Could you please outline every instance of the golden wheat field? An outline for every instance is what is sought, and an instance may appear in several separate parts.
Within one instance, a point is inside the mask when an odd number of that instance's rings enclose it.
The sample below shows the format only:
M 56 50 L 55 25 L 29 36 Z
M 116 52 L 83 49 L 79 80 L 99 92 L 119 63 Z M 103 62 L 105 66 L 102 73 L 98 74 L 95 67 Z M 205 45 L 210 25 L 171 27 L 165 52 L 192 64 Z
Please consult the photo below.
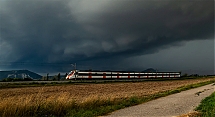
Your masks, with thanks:
M 175 89 L 179 87 L 191 84 L 212 80 L 211 78 L 206 78 L 204 79 L 200 79 L 169 81 L 153 81 L 130 83 L 132 82 L 124 83 L 116 83 L 94 84 L 83 84 L 73 85 L 75 84 L 68 85 L 54 86 L 34 87 L 16 88 L 0 89 L 0 110 L 1 116 L 19 115 L 22 116 L 22 112 L 26 113 L 29 108 L 36 112 L 41 105 L 45 106 L 46 109 L 54 105 L 57 107 L 52 107 L 52 111 L 56 109 L 55 114 L 56 116 L 62 110 L 73 103 L 84 104 L 93 100 L 99 100 L 97 99 L 106 100 L 108 99 L 111 100 L 130 97 L 135 96 L 146 96 L 160 92 Z M 27 114 L 30 115 L 32 114 Z
M 206 79 L 202 79 L 174 81 L 168 81 L 148 82 L 127 83 L 117 83 L 97 84 L 89 84 L 73 85 L 55 86 L 35 87 L 16 88 L 2 89 L 0 91 L 0 99 L 4 99 L 16 97 L 16 98 L 21 97 L 33 96 L 42 95 L 43 99 L 48 98 L 53 96 L 57 97 L 61 97 L 66 95 L 71 99 L 78 101 L 82 101 L 87 99 L 90 98 L 96 97 L 105 98 L 117 98 L 135 96 L 145 96 L 159 92 L 173 89 L 186 85 L 193 84 L 205 81 L 212 80 L 208 78 Z

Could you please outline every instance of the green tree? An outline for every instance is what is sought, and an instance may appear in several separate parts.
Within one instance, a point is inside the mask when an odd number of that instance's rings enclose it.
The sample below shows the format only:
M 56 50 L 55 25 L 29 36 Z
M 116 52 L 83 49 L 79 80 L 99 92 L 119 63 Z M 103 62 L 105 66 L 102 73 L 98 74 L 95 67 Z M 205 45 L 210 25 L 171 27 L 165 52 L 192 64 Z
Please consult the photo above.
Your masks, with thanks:
M 42 76 L 42 79 L 40 79 L 45 81 L 47 79 L 46 76 Z
M 53 76 L 53 79 L 51 80 L 56 81 L 57 79 L 57 75 Z
M 186 73 L 181 76 L 183 77 L 187 77 L 189 75 Z
M 65 77 L 65 79 L 68 74 L 67 72 L 64 77 Z
M 49 73 L 47 73 L 47 78 L 46 76 L 48 82 L 49 78 Z
M 58 77 L 58 81 L 60 81 L 61 76 L 59 72 Z

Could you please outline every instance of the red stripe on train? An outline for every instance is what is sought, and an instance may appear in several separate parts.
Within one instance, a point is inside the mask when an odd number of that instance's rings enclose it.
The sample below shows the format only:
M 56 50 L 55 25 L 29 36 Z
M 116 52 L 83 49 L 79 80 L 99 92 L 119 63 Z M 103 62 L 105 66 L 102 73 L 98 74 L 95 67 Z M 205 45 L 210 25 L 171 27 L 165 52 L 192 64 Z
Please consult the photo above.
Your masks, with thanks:
M 88 78 L 92 78 L 92 73 L 90 71 L 89 74 Z
M 103 78 L 106 78 L 106 73 L 103 73 Z
M 130 73 L 128 73 L 128 78 L 130 78 Z

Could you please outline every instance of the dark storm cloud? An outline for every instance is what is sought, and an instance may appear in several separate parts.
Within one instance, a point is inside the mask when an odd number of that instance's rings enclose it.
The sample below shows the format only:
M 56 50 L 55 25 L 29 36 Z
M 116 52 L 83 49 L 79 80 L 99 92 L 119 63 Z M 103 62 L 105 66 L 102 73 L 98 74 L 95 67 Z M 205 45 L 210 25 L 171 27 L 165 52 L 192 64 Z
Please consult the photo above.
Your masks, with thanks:
M 0 46 L 1 51 L 0 56 L 0 61 L 19 62 L 25 62 L 46 63 L 51 62 L 66 63 L 82 61 L 82 62 L 100 60 L 100 62 L 108 59 L 109 62 L 117 62 L 120 57 L 127 57 L 154 53 L 166 48 L 180 45 L 182 41 L 213 39 L 214 29 L 214 1 L 212 0 L 198 1 L 188 0 L 155 1 L 141 0 L 128 1 L 90 0 L 69 0 L 59 1 L 41 0 L 29 1 L 25 0 L 19 1 L 12 0 L 8 1 L 0 1 L 1 6 L 0 11 L 0 21 L 1 25 Z
M 63 56 L 64 52 L 64 48 L 69 47 L 71 48 L 77 44 L 83 43 L 81 39 L 85 35 L 83 30 L 80 31 L 79 26 L 73 21 L 73 17 L 71 15 L 69 7 L 66 6 L 67 2 L 57 1 L 52 2 L 46 1 L 21 1 L 23 2 L 17 1 L 10 1 L 8 2 L 4 2 L 4 9 L 1 10 L 1 38 L 2 42 L 6 43 L 12 48 L 10 56 L 14 55 L 14 56 L 22 61 L 28 61 L 41 60 L 44 62 L 55 60 L 55 57 Z M 67 54 L 71 54 L 66 51 L 65 52 Z
M 214 31 L 214 12 L 213 1 L 192 1 L 188 2 L 182 1 L 163 2 L 153 1 L 122 1 L 120 2 L 113 2 L 112 4 L 108 4 L 107 7 L 102 8 L 98 10 L 93 8 L 89 8 L 83 11 L 86 13 L 82 16 L 78 14 L 77 18 L 83 26 L 95 35 L 99 35 L 102 39 L 102 45 L 104 45 L 104 50 L 111 52 L 135 52 L 134 50 L 142 51 L 138 54 L 143 54 L 147 51 L 144 50 L 150 51 L 150 49 L 160 49 L 161 46 L 167 46 L 172 43 L 185 40 L 202 39 L 212 38 Z M 81 7 L 78 8 L 83 12 Z

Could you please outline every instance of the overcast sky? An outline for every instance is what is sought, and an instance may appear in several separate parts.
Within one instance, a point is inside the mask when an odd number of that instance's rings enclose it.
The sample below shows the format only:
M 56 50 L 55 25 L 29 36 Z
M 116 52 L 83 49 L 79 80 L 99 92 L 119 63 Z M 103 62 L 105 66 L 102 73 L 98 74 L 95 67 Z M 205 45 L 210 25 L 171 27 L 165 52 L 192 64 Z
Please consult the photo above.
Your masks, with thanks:
M 78 69 L 126 70 L 142 71 L 148 68 L 153 68 L 159 71 L 181 71 L 185 73 L 214 74 L 214 1 L 212 0 L 0 0 L 0 70 L 28 69 L 40 73 L 68 72 L 74 68 L 69 64 L 76 63 Z

